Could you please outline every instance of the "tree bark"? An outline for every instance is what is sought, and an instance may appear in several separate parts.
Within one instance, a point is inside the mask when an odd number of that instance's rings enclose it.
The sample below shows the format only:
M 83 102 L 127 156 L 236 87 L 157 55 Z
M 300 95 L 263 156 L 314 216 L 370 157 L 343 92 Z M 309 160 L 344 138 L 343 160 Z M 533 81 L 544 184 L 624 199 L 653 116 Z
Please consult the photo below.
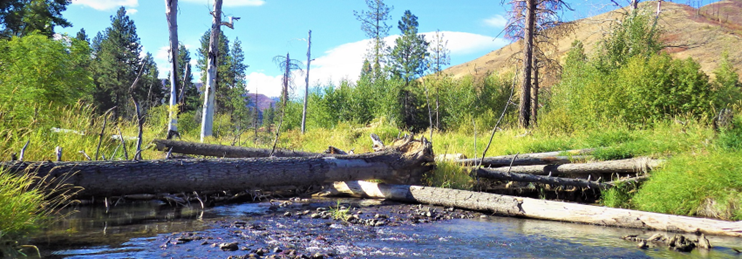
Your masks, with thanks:
M 209 45 L 209 50 L 207 60 L 207 71 L 206 88 L 204 92 L 205 96 L 204 101 L 200 139 L 202 143 L 205 137 L 213 136 L 212 135 L 214 108 L 214 101 L 215 89 L 217 81 L 217 65 L 219 32 L 221 24 L 221 14 L 222 0 L 215 0 L 213 14 L 212 12 L 213 20 L 211 30 Z
M 523 58 L 523 75 L 521 85 L 521 90 L 519 106 L 519 125 L 523 128 L 528 128 L 530 123 L 531 95 L 531 74 L 533 50 L 533 42 L 535 26 L 536 0 L 526 0 L 526 13 L 524 34 L 523 43 L 524 41 Z
M 177 11 L 177 6 L 178 0 L 165 0 L 166 8 L 166 15 L 168 24 L 170 45 L 171 69 L 170 81 L 171 79 L 170 98 L 169 120 L 168 129 L 168 140 L 177 133 L 177 119 L 176 106 L 178 102 L 177 97 L 178 82 L 177 71 L 178 50 Z
M 491 212 L 498 215 L 590 224 L 619 227 L 693 233 L 699 233 L 742 237 L 742 221 L 736 222 L 664 214 L 631 210 L 545 200 L 452 189 L 404 185 L 381 184 L 359 181 L 335 183 L 325 194 L 343 194 L 360 197 L 380 198 L 412 203 L 419 203 Z
M 607 184 L 602 184 L 598 181 L 594 181 L 571 178 L 564 178 L 548 176 L 544 176 L 529 174 L 508 172 L 504 172 L 501 170 L 494 170 L 487 168 L 479 168 L 476 172 L 477 177 L 508 181 L 531 182 L 553 185 L 566 186 L 572 186 L 584 188 L 592 188 L 599 189 L 608 188 L 612 186 Z
M 310 67 L 311 59 L 311 29 L 310 31 L 309 29 L 307 43 L 308 41 L 307 60 L 307 69 L 305 81 L 305 93 L 302 116 L 301 126 L 301 130 L 302 134 L 305 134 L 306 124 L 307 110 L 308 98 L 309 76 Z
M 547 175 L 551 174 L 552 176 L 575 175 L 617 173 L 632 174 L 645 172 L 657 167 L 662 163 L 662 160 L 657 160 L 645 158 L 630 159 L 594 162 L 590 163 L 574 163 L 551 165 L 529 165 L 508 167 L 507 165 L 495 168 L 481 168 L 486 172 L 494 174 L 500 174 L 513 173 L 537 175 Z M 523 159 L 523 163 L 532 162 L 538 162 L 540 159 Z M 550 159 L 542 159 L 547 162 Z
M 522 157 L 518 156 L 517 158 L 511 157 L 489 157 L 482 159 L 462 159 L 456 160 L 456 163 L 464 165 L 474 165 L 481 160 L 482 162 L 482 166 L 489 167 L 507 167 L 511 165 L 515 166 L 534 165 L 555 165 L 572 163 L 572 161 L 577 160 L 585 159 L 585 156 L 562 156 L 540 157 Z
M 269 149 L 261 149 L 219 145 L 199 143 L 158 139 L 152 141 L 158 150 L 166 152 L 172 150 L 173 153 L 196 155 L 212 156 L 222 158 L 239 158 L 262 157 L 269 157 L 271 152 Z M 285 150 L 276 150 L 273 155 L 277 157 L 302 157 L 325 156 L 325 154 Z
M 538 97 L 539 91 L 539 70 L 537 58 L 533 58 L 533 69 L 532 90 L 531 113 L 531 119 L 532 125 L 536 126 L 538 122 L 538 103 L 539 95 Z
M 514 166 L 515 165 L 553 164 L 560 164 L 561 162 L 570 163 L 566 156 L 561 155 L 565 153 L 575 159 L 581 159 L 586 158 L 582 155 L 587 155 L 593 152 L 595 149 L 580 149 L 578 150 L 556 151 L 548 152 L 534 153 L 488 157 L 477 159 L 462 159 L 457 161 L 457 163 L 464 164 L 476 164 L 481 160 L 483 166 L 497 167 L 502 166 L 509 166 L 512 160 Z M 527 163 L 527 161 L 532 161 L 532 163 Z
M 71 162 L 6 162 L 0 164 L 12 172 L 34 172 L 41 177 L 47 176 L 62 179 L 68 173 L 64 182 L 85 188 L 80 194 L 86 196 L 112 196 L 132 194 L 169 192 L 170 193 L 200 191 L 237 191 L 253 188 L 290 185 L 301 186 L 329 183 L 335 181 L 379 179 L 396 183 L 403 183 L 416 180 L 426 171 L 432 168 L 426 164 L 433 161 L 431 142 L 413 140 L 381 152 L 331 157 L 254 158 L 205 160 L 201 159 L 141 161 L 93 161 Z

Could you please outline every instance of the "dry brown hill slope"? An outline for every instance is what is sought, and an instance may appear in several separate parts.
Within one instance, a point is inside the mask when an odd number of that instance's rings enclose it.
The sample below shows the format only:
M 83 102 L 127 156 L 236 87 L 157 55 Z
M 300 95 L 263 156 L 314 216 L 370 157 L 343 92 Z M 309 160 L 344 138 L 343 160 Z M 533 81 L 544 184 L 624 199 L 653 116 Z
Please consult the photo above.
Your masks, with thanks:
M 667 46 L 664 50 L 677 58 L 684 58 L 691 57 L 701 65 L 703 71 L 712 76 L 712 70 L 717 68 L 722 52 L 727 51 L 731 60 L 738 72 L 742 74 L 742 27 L 742 0 L 727 0 L 704 6 L 699 10 L 686 5 L 663 1 L 659 24 L 664 31 L 662 38 Z M 623 10 L 620 9 L 574 22 L 574 32 L 559 39 L 556 43 L 557 50 L 553 53 L 546 53 L 552 57 L 562 57 L 569 49 L 573 40 L 579 40 L 583 42 L 586 51 L 590 56 L 599 41 L 608 30 L 613 22 L 622 17 Z M 510 59 L 523 48 L 519 41 L 491 52 L 475 60 L 448 68 L 444 72 L 456 78 L 472 75 L 479 79 L 491 72 L 500 73 L 513 69 L 515 63 Z M 653 12 L 656 8 L 656 1 L 643 3 L 641 8 Z

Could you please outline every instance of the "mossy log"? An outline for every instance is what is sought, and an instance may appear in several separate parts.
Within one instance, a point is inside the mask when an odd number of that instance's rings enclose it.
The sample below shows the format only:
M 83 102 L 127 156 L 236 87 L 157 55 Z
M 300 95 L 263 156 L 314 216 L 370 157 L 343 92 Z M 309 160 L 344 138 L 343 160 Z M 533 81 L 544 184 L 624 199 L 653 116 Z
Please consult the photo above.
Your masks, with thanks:
M 156 145 L 157 150 L 168 152 L 184 154 L 210 156 L 222 158 L 239 158 L 262 157 L 270 157 L 271 149 L 262 149 L 241 147 L 221 145 L 190 142 L 156 139 L 152 142 Z M 324 154 L 285 150 L 276 150 L 273 154 L 274 157 L 302 157 L 325 156 L 329 156 Z
M 223 190 L 238 191 L 253 188 L 293 185 L 302 186 L 329 183 L 336 181 L 381 179 L 386 181 L 398 183 L 412 183 L 418 181 L 423 173 L 431 169 L 428 163 L 433 162 L 432 144 L 425 139 L 417 140 L 409 138 L 397 145 L 391 146 L 379 152 L 331 157 L 254 158 L 162 160 L 146 161 L 92 161 L 70 162 L 5 162 L 0 165 L 14 172 L 36 172 L 38 176 L 60 178 L 67 176 L 64 182 L 85 188 L 79 195 L 88 196 L 112 196 L 147 193 L 170 193 Z
M 659 230 L 663 231 L 697 233 L 742 237 L 742 222 L 733 222 L 703 218 L 690 217 L 614 208 L 603 207 L 580 204 L 494 194 L 452 189 L 406 185 L 382 184 L 361 181 L 335 182 L 323 195 L 336 195 L 341 194 L 359 197 L 389 199 L 403 202 L 429 204 L 473 210 L 488 211 L 498 215 L 591 224 L 618 227 Z

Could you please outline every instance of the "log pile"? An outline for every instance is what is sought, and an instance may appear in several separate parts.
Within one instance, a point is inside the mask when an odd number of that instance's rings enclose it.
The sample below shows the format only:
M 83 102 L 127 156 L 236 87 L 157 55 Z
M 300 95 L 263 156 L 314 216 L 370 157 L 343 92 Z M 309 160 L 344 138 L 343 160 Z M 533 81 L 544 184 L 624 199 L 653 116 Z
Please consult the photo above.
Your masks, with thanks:
M 612 187 L 619 183 L 640 181 L 647 178 L 643 174 L 661 165 L 662 161 L 643 157 L 630 159 L 581 163 L 577 162 L 589 159 L 589 155 L 594 149 L 561 151 L 492 157 L 486 157 L 482 159 L 461 159 L 456 161 L 460 165 L 477 166 L 480 162 L 483 167 L 475 167 L 473 172 L 476 177 L 505 181 L 528 182 L 547 184 L 551 186 L 571 186 L 583 188 L 591 188 L 602 189 Z M 619 179 L 614 181 L 607 181 L 611 179 Z M 575 156 L 566 156 L 562 154 L 567 154 Z

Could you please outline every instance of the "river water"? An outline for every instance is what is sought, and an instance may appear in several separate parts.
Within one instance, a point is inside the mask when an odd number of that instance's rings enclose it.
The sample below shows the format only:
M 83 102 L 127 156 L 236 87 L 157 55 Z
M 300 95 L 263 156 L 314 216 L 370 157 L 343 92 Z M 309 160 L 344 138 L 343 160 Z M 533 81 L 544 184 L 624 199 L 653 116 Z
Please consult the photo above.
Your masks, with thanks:
M 622 240 L 621 235 L 636 234 L 646 237 L 656 232 L 547 221 L 494 216 L 462 211 L 455 218 L 431 222 L 395 223 L 379 226 L 356 225 L 328 219 L 283 215 L 287 211 L 296 214 L 302 211 L 314 211 L 318 208 L 336 208 L 343 205 L 365 213 L 360 215 L 386 214 L 390 220 L 419 209 L 441 213 L 445 208 L 427 207 L 374 200 L 350 199 L 327 199 L 292 203 L 288 206 L 279 208 L 269 203 L 248 203 L 219 206 L 203 210 L 199 207 L 173 207 L 154 202 L 122 204 L 106 209 L 103 205 L 78 207 L 76 212 L 35 238 L 32 242 L 40 248 L 44 258 L 223 258 L 246 255 L 264 249 L 265 255 L 284 254 L 293 249 L 306 255 L 321 254 L 331 257 L 344 258 L 358 257 L 367 258 L 643 258 L 742 258 L 733 248 L 742 249 L 742 239 L 716 236 L 709 237 L 714 248 L 710 251 L 696 250 L 690 253 L 675 252 L 661 247 L 640 250 L 635 243 Z M 222 251 L 217 244 L 237 242 L 241 248 L 235 251 Z

